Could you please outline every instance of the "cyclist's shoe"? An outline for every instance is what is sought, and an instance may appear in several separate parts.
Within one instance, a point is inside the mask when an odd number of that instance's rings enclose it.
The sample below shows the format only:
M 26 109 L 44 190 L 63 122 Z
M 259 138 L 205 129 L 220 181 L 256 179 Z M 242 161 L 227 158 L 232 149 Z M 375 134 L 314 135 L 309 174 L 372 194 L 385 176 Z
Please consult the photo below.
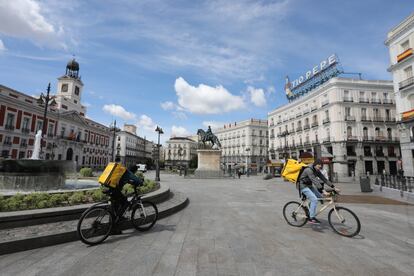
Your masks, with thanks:
M 114 228 L 112 229 L 110 234 L 113 235 L 119 235 L 124 234 L 121 232 L 123 231 L 118 228 Z
M 320 221 L 315 218 L 312 218 L 308 220 L 309 225 L 310 224 L 319 225 L 320 223 Z

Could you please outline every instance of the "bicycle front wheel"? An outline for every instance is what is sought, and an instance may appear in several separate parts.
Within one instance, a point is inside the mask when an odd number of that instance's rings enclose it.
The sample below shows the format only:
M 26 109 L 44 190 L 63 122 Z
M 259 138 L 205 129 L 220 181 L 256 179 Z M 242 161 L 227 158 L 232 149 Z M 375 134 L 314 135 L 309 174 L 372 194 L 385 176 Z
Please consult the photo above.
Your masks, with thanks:
M 285 205 L 283 209 L 283 215 L 286 221 L 289 225 L 297 227 L 301 227 L 306 224 L 306 223 L 308 219 L 307 211 L 306 207 L 302 206 L 301 205 L 300 203 L 295 201 L 291 201 L 286 204 Z
M 78 222 L 77 228 L 77 232 L 80 240 L 86 244 L 91 245 L 95 245 L 100 243 L 104 241 L 109 235 L 112 229 L 113 223 L 112 215 L 111 214 L 107 207 L 101 206 L 97 206 L 88 209 L 82 214 Z
M 360 222 L 357 216 L 350 210 L 344 207 L 338 207 L 331 209 L 328 215 L 328 221 L 333 230 L 340 235 L 347 237 L 353 237 L 359 233 L 361 228 Z
M 134 206 L 132 211 L 131 220 L 135 228 L 140 231 L 146 231 L 153 227 L 158 218 L 158 210 L 155 204 L 151 202 L 145 201 L 141 202 L 143 203 L 139 203 Z

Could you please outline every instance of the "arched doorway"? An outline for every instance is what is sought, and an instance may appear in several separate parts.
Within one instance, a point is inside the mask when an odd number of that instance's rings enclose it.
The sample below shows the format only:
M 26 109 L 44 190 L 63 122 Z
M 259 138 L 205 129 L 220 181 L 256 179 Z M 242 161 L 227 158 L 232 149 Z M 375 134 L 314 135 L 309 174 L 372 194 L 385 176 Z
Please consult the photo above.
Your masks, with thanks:
M 66 156 L 66 160 L 72 160 L 73 158 L 73 152 L 72 148 L 69 148 L 67 151 Z

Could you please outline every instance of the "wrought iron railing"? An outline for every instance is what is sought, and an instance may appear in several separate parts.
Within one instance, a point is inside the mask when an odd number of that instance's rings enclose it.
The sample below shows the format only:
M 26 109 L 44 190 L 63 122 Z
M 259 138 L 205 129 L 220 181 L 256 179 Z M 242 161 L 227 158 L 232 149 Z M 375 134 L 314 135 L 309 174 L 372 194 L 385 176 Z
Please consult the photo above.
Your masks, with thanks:
M 413 83 L 414 85 L 414 77 L 411 77 L 399 83 L 399 90 L 401 90 L 407 87 L 412 85 Z
M 375 178 L 374 183 L 375 185 L 379 186 L 380 190 L 381 191 L 382 191 L 382 187 L 385 187 L 395 189 L 401 191 L 401 197 L 403 194 L 403 192 L 408 192 L 412 193 L 413 192 L 414 182 L 414 177 L 403 176 L 399 175 L 390 175 L 384 174 L 386 175 L 378 175 L 372 176 Z

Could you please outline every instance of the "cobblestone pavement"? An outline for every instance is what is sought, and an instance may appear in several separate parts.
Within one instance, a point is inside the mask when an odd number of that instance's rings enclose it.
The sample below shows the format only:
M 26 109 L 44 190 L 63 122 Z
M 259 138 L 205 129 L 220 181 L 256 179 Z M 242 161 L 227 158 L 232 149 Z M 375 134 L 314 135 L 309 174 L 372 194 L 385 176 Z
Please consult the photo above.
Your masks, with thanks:
M 0 257 L 0 275 L 189 275 L 336 275 L 412 275 L 414 251 L 414 206 L 406 205 L 392 205 L 343 203 L 358 215 L 362 224 L 361 234 L 352 240 L 333 233 L 327 222 L 326 213 L 321 215 L 322 226 L 307 226 L 296 228 L 287 225 L 283 218 L 282 207 L 288 201 L 297 199 L 297 192 L 293 185 L 279 179 L 263 180 L 260 176 L 238 179 L 214 180 L 184 179 L 180 176 L 163 174 L 161 180 L 172 188 L 182 192 L 190 198 L 190 205 L 183 211 L 159 221 L 153 229 L 145 234 L 131 231 L 119 236 L 111 237 L 101 245 L 90 247 L 79 242 L 75 242 L 7 255 Z M 358 194 L 356 184 L 343 184 L 342 189 L 344 194 Z

